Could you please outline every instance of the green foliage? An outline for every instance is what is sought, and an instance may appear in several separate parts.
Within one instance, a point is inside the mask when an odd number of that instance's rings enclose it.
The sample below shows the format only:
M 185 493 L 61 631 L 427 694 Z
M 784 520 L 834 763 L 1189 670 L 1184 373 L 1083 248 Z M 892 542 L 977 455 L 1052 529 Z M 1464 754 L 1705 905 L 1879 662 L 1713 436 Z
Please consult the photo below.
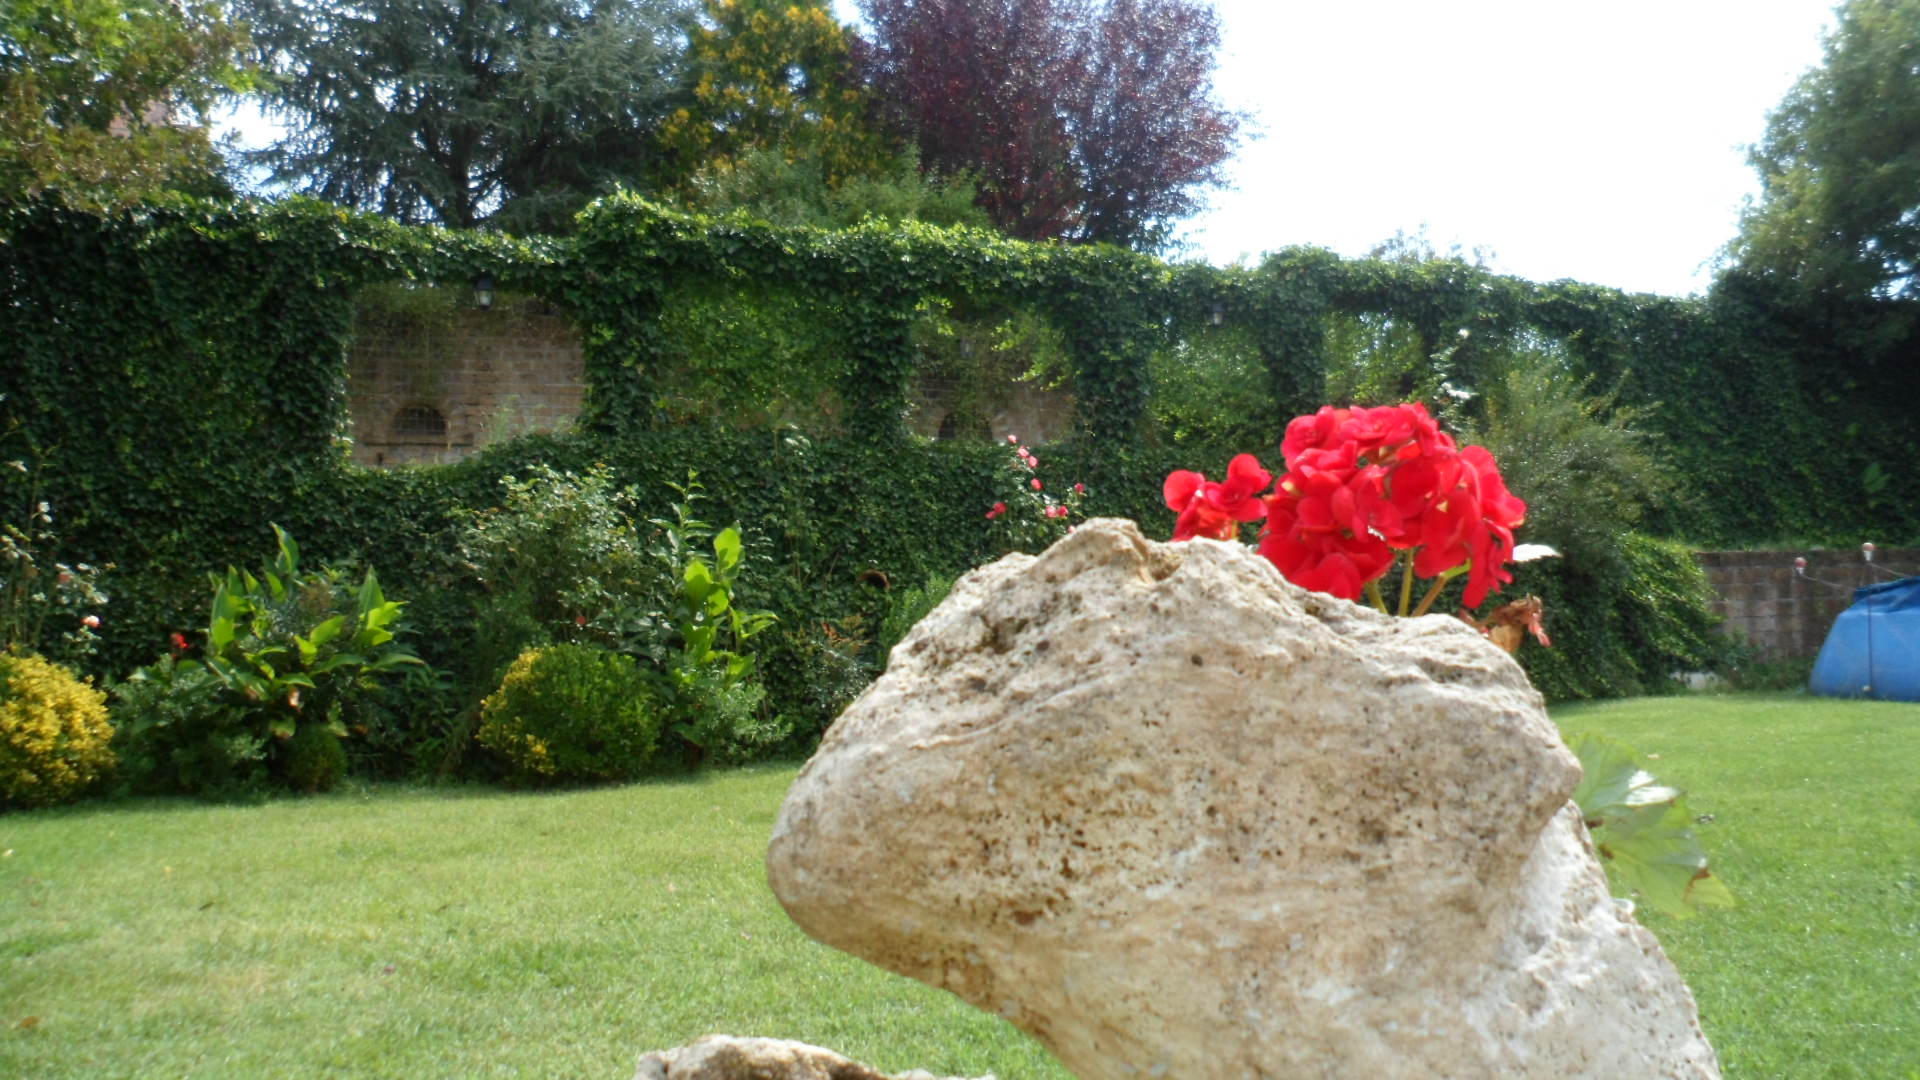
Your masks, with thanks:
M 16 488 L 25 490 L 16 514 L 13 506 L 0 521 L 0 652 L 33 652 L 59 661 L 76 662 L 94 652 L 100 618 L 97 612 L 109 599 L 98 585 L 105 569 L 84 562 L 70 563 L 52 560 L 60 545 L 51 509 L 38 484 L 30 480 Z M 25 461 L 0 462 L 0 468 L 30 479 L 36 472 Z M 0 493 L 16 485 L 0 484 Z
M 348 767 L 348 758 L 340 737 L 325 724 L 309 723 L 299 726 L 292 737 L 280 747 L 280 767 L 288 785 L 295 790 L 309 794 L 332 790 L 345 775 Z
M 1920 472 L 1889 466 L 1910 456 L 1916 371 L 1858 323 L 1796 310 L 1751 281 L 1700 302 L 1629 296 L 1568 282 L 1535 286 L 1455 261 L 1347 260 L 1309 249 L 1281 252 L 1254 269 L 1173 266 L 1117 249 L 1022 244 L 976 230 L 873 221 L 840 232 L 679 213 L 622 195 L 595 204 L 573 236 L 537 241 L 402 226 L 302 200 L 239 207 L 187 202 L 95 215 L 48 203 L 0 205 L 0 409 L 31 447 L 53 448 L 32 475 L 61 517 L 60 562 L 121 566 L 94 673 L 128 672 L 189 623 L 207 572 L 249 561 L 277 520 L 314 545 L 317 560 L 366 566 L 408 598 L 420 649 L 454 684 L 356 692 L 339 713 L 356 766 L 391 775 L 470 743 L 476 711 L 451 728 L 412 702 L 477 703 L 528 645 L 597 642 L 672 671 L 689 637 L 673 616 L 693 558 L 718 566 L 710 536 L 661 559 L 651 520 L 678 522 L 668 486 L 696 468 L 711 500 L 694 516 L 741 523 L 743 593 L 726 604 L 777 613 L 780 623 L 741 646 L 715 639 L 711 650 L 755 658 L 745 680 L 726 681 L 727 659 L 686 669 L 688 702 L 712 691 L 721 705 L 697 711 L 663 689 L 664 708 L 682 725 L 668 752 L 759 753 L 780 729 L 802 747 L 881 660 L 872 629 L 889 613 L 885 584 L 956 575 L 1012 546 L 982 514 L 1022 488 L 1002 445 L 911 439 L 902 421 L 915 377 L 933 371 L 1059 379 L 1078 409 L 1074 437 L 1036 450 L 1049 477 L 1086 483 L 1085 513 L 1132 517 L 1165 535 L 1160 482 L 1234 429 L 1276 440 L 1286 419 L 1325 400 L 1329 319 L 1367 314 L 1417 329 L 1424 369 L 1472 396 L 1458 415 L 1551 441 L 1580 430 L 1586 458 L 1540 461 L 1557 482 L 1571 533 L 1600 519 L 1578 499 L 1633 483 L 1613 433 L 1624 415 L 1673 468 L 1675 496 L 1643 513 L 1637 527 L 1711 544 L 1781 535 L 1857 543 L 1862 529 L 1888 544 L 1920 528 Z M 342 367 L 355 300 L 374 284 L 416 299 L 420 283 L 462 287 L 480 273 L 566 309 L 586 341 L 587 412 L 581 432 L 512 440 L 453 467 L 369 473 L 344 463 Z M 1608 558 L 1527 564 L 1509 595 L 1542 594 L 1557 647 L 1521 651 L 1538 684 L 1554 699 L 1637 692 L 1717 662 L 1701 581 L 1682 550 L 1627 537 Z M 155 752 L 153 774 L 208 791 L 257 767 L 269 741 L 206 709 Z M 458 564 L 478 511 L 507 501 L 501 478 L 532 482 L 539 466 L 577 487 L 536 496 L 573 539 L 504 530 L 486 575 Z M 1565 401 L 1513 382 L 1540 351 L 1565 371 Z M 596 464 L 604 464 L 605 516 L 574 505 Z M 1545 526 L 1555 499 L 1513 483 Z M 1510 473 L 1542 455 L 1516 449 L 1500 459 Z M 1204 423 L 1212 401 L 1232 403 L 1233 417 Z M 736 724 L 756 750 L 726 745 Z M 1170 439 L 1170 415 L 1191 433 Z
M 72 799 L 98 783 L 113 769 L 116 759 L 110 744 L 114 732 L 107 718 L 106 695 L 67 669 L 32 654 L 0 650 L 0 808 L 44 806 Z
M 220 95 L 248 89 L 254 82 L 238 56 L 247 42 L 246 29 L 228 18 L 223 5 L 199 0 L 10 0 L 0 11 L 0 193 L 31 196 L 47 190 L 71 205 L 93 207 L 124 205 L 170 191 L 213 196 L 230 194 L 220 154 L 208 139 L 204 121 Z
M 301 725 L 322 725 L 337 737 L 347 734 L 339 710 L 375 676 L 422 661 L 395 640 L 402 602 L 387 600 L 371 568 L 356 589 L 348 584 L 345 572 L 329 566 L 317 572 L 301 572 L 298 545 L 285 530 L 273 525 L 279 548 L 270 567 L 258 575 L 230 567 L 224 576 L 212 575 L 214 591 L 202 660 L 181 662 L 201 664 L 221 685 L 252 735 L 280 740 L 292 739 Z
M 892 651 L 922 619 L 943 601 L 953 588 L 955 577 L 936 574 L 921 585 L 903 587 L 889 596 L 887 615 L 882 624 L 879 641 L 881 657 L 889 657 Z
M 1821 65 L 1806 72 L 1770 116 L 1764 140 L 1748 152 L 1762 183 L 1760 199 L 1749 204 L 1731 253 L 1741 273 L 1775 276 L 1812 292 L 1852 299 L 1886 296 L 1920 299 L 1920 152 L 1920 87 L 1914 76 L 1914 43 L 1920 39 L 1920 5 L 1908 0 L 1848 0 L 1837 7 Z
M 723 215 L 737 210 L 775 225 L 849 228 L 871 218 L 893 221 L 913 220 L 941 226 L 989 227 L 985 214 L 974 203 L 974 190 L 965 176 L 942 177 L 920 173 L 910 151 L 883 159 L 861 172 L 832 183 L 818 157 L 802 152 L 755 148 L 706 166 L 691 179 L 687 204 L 697 211 Z
M 1517 657 L 1537 688 L 1551 701 L 1630 696 L 1671 690 L 1680 674 L 1721 669 L 1734 659 L 1734 644 L 1721 633 L 1709 606 L 1714 596 L 1703 572 L 1687 546 L 1631 532 L 1619 537 L 1616 559 L 1596 565 L 1565 559 L 1544 559 L 1515 566 L 1514 581 L 1502 596 L 1539 595 L 1543 601 L 1553 648 L 1523 648 Z
M 685 103 L 673 111 L 663 124 L 662 143 L 677 157 L 676 168 L 685 176 L 716 167 L 723 169 L 751 152 L 773 152 L 815 163 L 823 187 L 834 190 L 851 177 L 875 172 L 891 153 L 886 139 L 868 122 L 874 106 L 853 65 L 851 36 L 823 0 L 703 0 L 705 24 L 691 30 L 686 59 L 688 86 Z
M 324 3 L 245 0 L 236 6 L 251 27 L 262 62 L 275 76 L 267 96 L 271 108 L 293 122 L 291 135 L 254 159 L 300 191 L 409 222 L 469 227 L 482 222 L 520 232 L 562 232 L 585 201 L 624 182 L 633 183 L 658 166 L 656 136 L 678 82 L 689 0 L 528 0 L 452 5 L 433 0 L 350 0 Z
M 1617 406 L 1617 395 L 1589 395 L 1588 384 L 1566 370 L 1564 358 L 1552 353 L 1524 353 L 1508 360 L 1504 374 L 1482 384 L 1481 418 L 1468 424 L 1464 440 L 1486 446 L 1499 464 L 1508 487 L 1527 501 L 1526 541 L 1554 546 L 1568 562 L 1599 575 L 1620 563 L 1623 540 L 1652 508 L 1662 507 L 1675 485 L 1676 467 L 1656 456 L 1634 410 Z
M 509 668 L 496 691 L 482 704 L 479 743 L 508 760 L 516 780 L 537 785 L 626 780 L 639 776 L 651 766 L 664 718 L 656 687 L 633 658 L 588 645 L 564 643 L 526 651 Z
M 1038 456 L 1019 444 L 1016 435 L 1007 437 L 1007 453 L 995 483 L 995 493 L 1000 496 L 985 513 L 997 555 L 1016 550 L 1035 555 L 1066 535 L 1083 515 L 1082 508 L 1088 490 L 1083 482 L 1050 481 L 1042 476 Z
M 247 795 L 265 786 L 267 739 L 245 724 L 243 709 L 231 701 L 220 681 L 202 665 L 193 662 L 181 663 L 171 654 L 137 670 L 112 688 L 114 703 L 112 713 L 124 779 L 132 790 L 145 793 L 182 793 L 209 799 Z
M 1664 914 L 1680 919 L 1691 918 L 1702 907 L 1733 907 L 1732 892 L 1708 870 L 1708 859 L 1693 829 L 1693 818 L 1680 790 L 1660 784 L 1644 767 L 1644 758 L 1617 740 L 1593 734 L 1575 736 L 1569 746 L 1581 763 L 1583 776 L 1571 799 L 1580 809 L 1601 857 L 1613 861 L 1620 879 L 1646 902 Z
M 663 609 L 673 567 L 651 556 L 631 517 L 639 499 L 631 487 L 618 487 L 609 465 L 597 463 L 580 475 L 538 463 L 521 475 L 500 478 L 501 505 L 471 512 L 460 539 L 461 563 L 487 593 L 476 619 L 482 653 L 507 662 L 529 645 L 550 642 L 591 643 L 660 661 L 669 647 Z
M 341 568 L 302 571 L 298 545 L 285 530 L 273 525 L 279 547 L 270 565 L 259 575 L 233 568 L 210 576 L 213 596 L 200 659 L 164 658 L 139 670 L 116 691 L 124 699 L 120 724 L 135 764 L 130 770 L 136 787 L 219 797 L 258 785 L 262 760 L 278 768 L 283 779 L 306 791 L 325 779 L 327 766 L 313 740 L 294 745 L 302 729 L 315 726 L 336 741 L 350 733 L 344 720 L 381 677 L 422 661 L 396 640 L 401 602 L 388 600 L 370 568 L 355 588 Z M 184 650 L 186 638 L 176 635 L 176 652 Z

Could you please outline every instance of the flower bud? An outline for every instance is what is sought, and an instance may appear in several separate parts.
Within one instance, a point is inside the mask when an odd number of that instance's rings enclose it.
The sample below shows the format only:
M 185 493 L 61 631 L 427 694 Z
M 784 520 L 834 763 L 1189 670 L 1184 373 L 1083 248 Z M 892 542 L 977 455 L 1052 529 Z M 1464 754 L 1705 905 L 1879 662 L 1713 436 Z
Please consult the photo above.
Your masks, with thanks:
M 90 614 L 82 618 L 81 622 L 83 626 L 90 630 L 96 629 L 101 625 L 101 621 L 97 615 Z

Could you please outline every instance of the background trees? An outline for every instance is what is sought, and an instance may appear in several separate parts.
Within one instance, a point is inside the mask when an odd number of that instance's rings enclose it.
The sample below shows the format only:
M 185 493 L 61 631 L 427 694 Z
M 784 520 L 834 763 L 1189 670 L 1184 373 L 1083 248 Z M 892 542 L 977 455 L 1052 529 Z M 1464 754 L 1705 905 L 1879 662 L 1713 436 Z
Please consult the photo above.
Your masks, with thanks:
M 705 0 L 705 24 L 692 31 L 688 48 L 686 101 L 666 120 L 663 139 L 682 177 L 710 168 L 729 169 L 748 151 L 775 151 L 789 162 L 808 161 L 817 166 L 822 184 L 833 188 L 849 177 L 882 171 L 892 155 L 889 146 L 869 122 L 874 104 L 857 77 L 848 30 L 833 18 L 824 0 Z
M 220 94 L 247 88 L 251 79 L 238 62 L 247 35 L 212 3 L 157 0 L 8 0 L 0 9 L 0 194 L 33 194 L 55 188 L 69 203 L 97 206 L 132 201 L 160 191 L 181 190 L 201 195 L 227 192 L 223 160 L 200 125 Z
M 1191 0 L 862 0 L 861 9 L 873 33 L 865 54 L 866 73 L 892 123 L 918 141 L 923 167 L 937 173 L 977 170 L 982 206 L 1000 229 L 1020 238 L 1101 241 L 1150 248 L 1163 244 L 1170 224 L 1199 208 L 1199 191 L 1223 180 L 1222 168 L 1237 143 L 1242 119 L 1214 101 L 1211 83 L 1220 28 L 1210 4 Z
M 295 125 L 290 136 L 254 158 L 301 191 L 405 220 L 467 227 L 483 223 L 523 232 L 562 229 L 578 206 L 622 180 L 633 181 L 658 163 L 655 138 L 678 82 L 691 0 L 241 0 L 264 63 L 278 76 L 266 98 L 273 111 Z
M 1920 0 L 1849 0 L 1836 10 L 1836 26 L 1826 40 L 1823 64 L 1807 72 L 1770 117 L 1765 139 L 1748 156 L 1761 175 L 1763 192 L 1747 211 L 1731 255 L 1742 270 L 1783 278 L 1816 293 L 1851 299 L 1874 297 L 1920 298 L 1920 147 Z

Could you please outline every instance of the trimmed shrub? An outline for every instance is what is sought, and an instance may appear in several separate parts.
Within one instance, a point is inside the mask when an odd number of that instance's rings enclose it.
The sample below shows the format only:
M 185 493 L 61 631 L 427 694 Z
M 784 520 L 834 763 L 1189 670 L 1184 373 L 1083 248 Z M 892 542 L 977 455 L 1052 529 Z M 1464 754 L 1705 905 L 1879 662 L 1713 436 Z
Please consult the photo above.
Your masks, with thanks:
M 105 694 L 64 668 L 33 654 L 0 654 L 0 807 L 45 806 L 75 797 L 101 780 L 115 765 Z
M 348 764 L 347 755 L 339 737 L 323 724 L 309 723 L 299 725 L 294 735 L 280 747 L 278 756 L 281 771 L 289 787 L 308 794 L 332 790 L 345 775 Z
M 653 683 L 632 657 L 585 645 L 561 644 L 524 651 L 508 669 L 498 689 L 483 701 L 478 742 L 506 759 L 518 781 L 538 785 L 634 779 L 651 765 L 663 719 Z

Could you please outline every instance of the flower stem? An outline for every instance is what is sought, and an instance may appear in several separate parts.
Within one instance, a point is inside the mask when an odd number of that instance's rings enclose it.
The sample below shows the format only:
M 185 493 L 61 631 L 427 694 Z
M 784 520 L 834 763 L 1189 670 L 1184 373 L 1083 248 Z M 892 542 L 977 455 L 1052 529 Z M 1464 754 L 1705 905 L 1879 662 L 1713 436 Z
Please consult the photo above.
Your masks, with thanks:
M 1414 579 L 1413 556 L 1409 550 L 1404 556 L 1406 561 L 1403 572 L 1398 607 L 1398 614 L 1403 617 L 1408 616 Z
M 1387 613 L 1387 608 L 1380 588 L 1378 578 L 1367 583 L 1366 592 L 1369 600 L 1376 609 L 1383 613 Z
M 1470 565 L 1470 561 L 1450 569 L 1438 577 L 1413 614 L 1417 616 L 1426 614 L 1437 599 L 1447 584 L 1456 577 L 1467 571 Z

